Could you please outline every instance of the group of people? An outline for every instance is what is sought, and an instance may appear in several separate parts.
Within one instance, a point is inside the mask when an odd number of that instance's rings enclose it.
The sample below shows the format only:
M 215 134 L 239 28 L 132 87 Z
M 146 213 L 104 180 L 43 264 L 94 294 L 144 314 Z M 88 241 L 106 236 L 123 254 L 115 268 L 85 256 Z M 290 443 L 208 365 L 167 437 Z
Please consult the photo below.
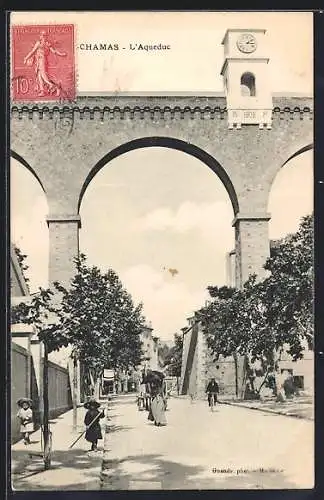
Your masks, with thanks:
M 165 412 L 167 408 L 167 401 L 166 386 L 163 373 L 155 371 L 149 371 L 143 374 L 142 382 L 140 386 L 140 393 L 137 400 L 139 410 L 145 409 L 148 413 L 148 420 L 154 422 L 154 425 L 158 427 L 167 425 L 167 422 Z
M 102 439 L 102 435 L 100 423 L 100 419 L 105 417 L 105 412 L 99 409 L 101 405 L 94 399 L 91 399 L 83 405 L 87 411 L 84 418 L 84 423 L 86 427 L 85 436 L 86 440 L 91 443 L 91 451 L 97 451 L 98 440 Z M 21 398 L 16 402 L 19 408 L 17 416 L 20 422 L 20 431 L 25 445 L 29 445 L 31 443 L 30 439 L 30 435 L 34 430 L 33 403 L 31 399 L 27 398 Z
M 158 427 L 167 425 L 166 415 L 165 414 L 167 407 L 167 397 L 166 386 L 163 374 L 150 371 L 143 375 L 142 383 L 140 387 L 140 393 L 138 397 L 138 408 L 148 410 L 148 420 L 152 421 Z M 105 417 L 105 412 L 100 409 L 100 404 L 95 399 L 91 399 L 83 405 L 87 411 L 85 415 L 84 422 L 86 428 L 85 435 L 85 439 L 91 443 L 91 451 L 97 451 L 98 440 L 102 438 L 102 434 L 100 420 Z M 30 444 L 30 435 L 34 430 L 34 426 L 32 406 L 32 401 L 27 398 L 22 398 L 17 401 L 19 408 L 17 415 L 20 421 L 20 430 L 24 440 L 25 445 Z M 208 384 L 206 390 L 208 397 L 209 406 L 211 406 L 212 398 L 215 405 L 216 404 L 219 387 L 215 379 L 213 377 Z

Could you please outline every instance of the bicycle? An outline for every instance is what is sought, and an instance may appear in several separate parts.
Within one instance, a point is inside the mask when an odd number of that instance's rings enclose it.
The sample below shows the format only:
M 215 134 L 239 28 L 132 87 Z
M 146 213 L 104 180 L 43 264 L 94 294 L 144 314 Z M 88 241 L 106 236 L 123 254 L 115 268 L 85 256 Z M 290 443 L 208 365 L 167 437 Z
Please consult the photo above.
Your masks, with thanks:
M 197 398 L 197 394 L 195 393 L 190 393 L 190 403 L 193 404 Z
M 209 393 L 208 396 L 209 404 L 211 412 L 213 412 L 217 401 L 217 393 Z

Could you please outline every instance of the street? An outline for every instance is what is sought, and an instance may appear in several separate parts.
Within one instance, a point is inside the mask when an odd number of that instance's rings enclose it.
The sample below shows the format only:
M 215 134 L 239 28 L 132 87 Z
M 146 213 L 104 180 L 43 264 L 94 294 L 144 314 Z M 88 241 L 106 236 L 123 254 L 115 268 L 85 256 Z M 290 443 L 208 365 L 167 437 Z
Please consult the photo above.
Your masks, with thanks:
M 134 394 L 120 397 L 110 403 L 110 413 L 109 430 L 105 437 L 102 489 L 244 489 L 309 488 L 313 486 L 313 423 L 305 420 L 225 405 L 220 405 L 212 414 L 204 400 L 192 402 L 183 398 L 170 398 L 167 414 L 168 425 L 164 427 L 156 427 L 147 420 L 147 412 L 137 410 Z
M 168 423 L 166 427 L 156 427 L 148 420 L 146 411 L 138 411 L 134 394 L 113 397 L 109 404 L 107 426 L 103 420 L 104 439 L 99 442 L 99 451 L 95 453 L 89 452 L 89 443 L 82 437 L 71 450 L 70 445 L 84 428 L 84 408 L 78 408 L 78 428 L 74 432 L 72 424 L 72 409 L 51 422 L 53 434 L 53 452 L 51 469 L 44 471 L 41 459 L 30 458 L 29 452 L 40 450 L 40 430 L 32 435 L 32 444 L 26 448 L 21 440 L 12 446 L 12 477 L 14 490 L 121 490 L 202 489 L 242 489 L 311 488 L 313 472 L 313 422 L 302 418 L 296 418 L 222 404 L 212 413 L 209 409 L 206 401 L 191 401 L 185 397 L 172 397 L 169 401 L 169 409 L 166 413 Z

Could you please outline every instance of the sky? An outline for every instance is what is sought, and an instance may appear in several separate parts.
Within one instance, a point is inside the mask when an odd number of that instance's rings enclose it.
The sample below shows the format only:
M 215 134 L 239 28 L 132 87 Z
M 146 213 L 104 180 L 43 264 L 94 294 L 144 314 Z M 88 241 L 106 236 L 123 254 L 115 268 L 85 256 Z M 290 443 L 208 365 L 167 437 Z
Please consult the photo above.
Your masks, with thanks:
M 143 302 L 145 316 L 162 339 L 170 340 L 176 332 L 186 324 L 186 318 L 208 298 L 207 285 L 226 285 L 225 254 L 234 247 L 234 235 L 232 226 L 233 212 L 227 192 L 218 177 L 207 167 L 198 160 L 181 152 L 162 148 L 148 148 L 133 151 L 115 159 L 98 173 L 90 184 L 84 196 L 80 212 L 82 223 L 80 234 L 80 250 L 88 256 L 89 263 L 98 266 L 104 271 L 110 267 L 116 271 L 136 302 Z M 46 199 L 36 179 L 22 166 L 13 159 L 11 169 L 11 223 L 12 239 L 28 257 L 31 291 L 36 291 L 38 286 L 47 286 L 48 272 L 48 231 L 45 219 L 47 212 Z M 312 151 L 309 151 L 290 161 L 278 174 L 272 187 L 268 208 L 272 216 L 269 229 L 271 238 L 279 238 L 297 229 L 300 217 L 312 212 L 313 200 Z M 178 274 L 171 276 L 169 268 L 178 269 Z
M 227 192 L 218 177 L 199 160 L 179 151 L 157 147 L 131 151 L 113 160 L 94 177 L 84 195 L 80 211 L 82 226 L 80 233 L 80 250 L 88 256 L 89 263 L 98 266 L 104 271 L 110 267 L 117 272 L 136 303 L 143 302 L 145 315 L 159 337 L 167 341 L 186 324 L 186 320 L 208 297 L 206 286 L 226 284 L 225 254 L 234 248 L 233 211 Z M 105 13 L 96 18 L 82 13 L 57 13 L 55 22 L 76 22 L 78 41 L 94 41 L 99 38 L 117 39 L 122 43 L 129 41 L 167 40 L 173 49 L 165 55 L 85 54 L 77 51 L 79 93 L 84 93 L 120 90 L 131 92 L 206 92 L 223 90 L 219 72 L 223 58 L 221 40 L 228 27 L 267 28 L 273 92 L 312 93 L 312 23 L 310 14 L 246 13 L 210 13 L 206 14 L 178 13 L 172 16 L 158 13 L 148 18 L 146 14 L 132 16 L 130 25 L 130 15 Z M 11 238 L 28 257 L 31 293 L 39 286 L 48 286 L 48 231 L 45 219 L 48 212 L 46 199 L 36 178 L 15 160 L 11 160 Z M 268 210 L 273 215 L 270 224 L 270 238 L 278 238 L 296 230 L 301 217 L 312 212 L 313 200 L 313 158 L 310 150 L 290 161 L 278 174 L 272 187 Z M 37 13 L 15 13 L 12 23 L 53 22 L 49 12 Z M 178 269 L 178 274 L 171 276 L 169 268 Z
M 270 84 L 273 92 L 289 91 L 311 93 L 313 89 L 313 28 L 311 12 L 152 12 L 54 12 L 14 12 L 11 17 L 11 24 L 57 24 L 71 23 L 75 25 L 76 51 L 76 68 L 79 94 L 120 91 L 127 92 L 194 92 L 199 93 L 223 91 L 223 83 L 220 73 L 223 60 L 223 49 L 222 40 L 227 28 L 261 28 L 266 30 L 265 38 L 269 62 Z M 81 43 L 93 44 L 102 42 L 115 43 L 124 48 L 117 51 L 103 51 L 83 50 L 79 48 Z M 150 52 L 129 50 L 129 43 L 156 44 L 160 43 L 170 45 L 170 50 Z M 59 49 L 60 40 L 55 40 Z

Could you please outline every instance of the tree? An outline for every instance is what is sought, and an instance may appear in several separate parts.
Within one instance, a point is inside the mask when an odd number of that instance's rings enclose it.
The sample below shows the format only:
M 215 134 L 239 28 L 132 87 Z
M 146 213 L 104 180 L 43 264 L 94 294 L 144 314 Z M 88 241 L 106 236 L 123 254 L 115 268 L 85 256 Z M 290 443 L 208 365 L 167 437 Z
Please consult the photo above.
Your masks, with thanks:
M 23 254 L 19 247 L 15 245 L 14 246 L 14 250 L 18 260 L 19 265 L 23 275 L 25 281 L 28 286 L 29 280 L 30 279 L 26 276 L 26 272 L 29 268 L 29 267 L 26 263 L 27 255 Z
M 138 365 L 142 355 L 140 336 L 144 323 L 144 319 L 141 314 L 141 305 L 135 307 L 130 296 L 123 287 L 116 273 L 110 270 L 103 275 L 98 268 L 87 266 L 85 256 L 81 255 L 76 260 L 76 273 L 68 290 L 56 281 L 54 290 L 40 290 L 29 303 L 22 303 L 12 309 L 12 318 L 17 322 L 23 322 L 34 325 L 39 337 L 44 343 L 44 442 L 48 444 L 48 392 L 47 388 L 48 374 L 48 353 L 61 347 L 71 345 L 74 362 L 78 359 L 84 362 L 91 379 L 93 392 L 99 389 L 99 378 L 105 366 L 117 369 Z M 76 415 L 76 405 L 74 400 L 74 406 Z
M 142 305 L 135 306 L 130 295 L 124 288 L 117 274 L 111 268 L 104 274 L 95 266 L 91 267 L 87 265 L 86 256 L 82 254 L 75 260 L 76 266 L 76 273 L 68 290 L 60 284 L 55 282 L 55 287 L 62 295 L 61 320 L 63 328 L 67 331 L 73 345 L 73 354 L 86 365 L 91 381 L 92 392 L 98 393 L 100 377 L 105 366 L 118 370 L 126 370 L 139 364 L 141 360 L 142 348 L 140 337 L 145 321 L 142 315 Z
M 44 446 L 45 468 L 48 469 L 50 465 L 49 436 L 49 410 L 48 387 L 48 354 L 53 351 L 69 345 L 70 339 L 67 331 L 65 331 L 60 322 L 60 313 L 57 302 L 54 300 L 54 294 L 53 290 L 40 288 L 38 293 L 34 295 L 29 303 L 20 303 L 13 308 L 12 319 L 16 323 L 24 323 L 33 325 L 37 334 L 39 339 L 43 342 L 44 348 L 43 381 L 43 426 Z
M 265 264 L 265 269 L 269 271 L 270 275 L 263 283 L 268 312 L 268 321 L 272 327 L 284 332 L 289 346 L 289 354 L 295 359 L 301 359 L 304 348 L 303 341 L 307 342 L 309 348 L 313 349 L 314 295 L 314 225 L 313 214 L 303 217 L 297 232 L 289 235 L 274 246 L 272 250 L 272 254 Z
M 166 365 L 166 360 L 168 356 L 170 349 L 170 348 L 166 343 L 160 342 L 159 346 L 158 347 L 158 358 L 159 364 L 162 368 L 163 367 Z
M 175 333 L 174 336 L 174 344 L 169 350 L 165 358 L 164 363 L 167 368 L 168 374 L 171 376 L 180 377 L 181 373 L 182 357 L 183 343 L 183 339 L 182 335 Z
M 303 218 L 297 232 L 272 245 L 272 253 L 264 268 L 270 273 L 264 280 L 258 281 L 255 275 L 250 277 L 241 290 L 235 290 L 224 287 L 210 287 L 209 292 L 213 299 L 212 303 L 199 311 L 198 316 L 202 322 L 208 344 L 215 356 L 244 355 L 246 362 L 246 381 L 249 377 L 253 389 L 254 374 L 251 365 L 257 360 L 261 361 L 266 377 L 271 370 L 276 382 L 276 373 L 281 354 L 285 349 L 296 360 L 302 358 L 306 340 L 310 348 L 313 341 L 313 216 L 308 216 Z

